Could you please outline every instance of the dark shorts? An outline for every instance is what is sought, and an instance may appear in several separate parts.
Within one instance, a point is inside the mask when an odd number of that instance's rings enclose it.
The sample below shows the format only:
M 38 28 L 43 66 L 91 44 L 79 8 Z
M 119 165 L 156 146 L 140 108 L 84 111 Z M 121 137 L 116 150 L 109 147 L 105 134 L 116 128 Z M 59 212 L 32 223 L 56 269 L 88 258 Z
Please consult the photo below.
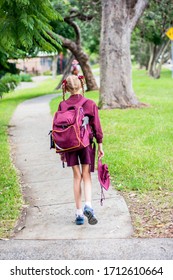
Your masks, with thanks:
M 90 146 L 87 146 L 87 147 L 77 151 L 71 152 L 66 152 L 65 155 L 67 163 L 67 166 L 73 166 L 81 164 L 89 164 L 90 166 L 91 162 L 91 154 L 90 156 L 91 151 Z

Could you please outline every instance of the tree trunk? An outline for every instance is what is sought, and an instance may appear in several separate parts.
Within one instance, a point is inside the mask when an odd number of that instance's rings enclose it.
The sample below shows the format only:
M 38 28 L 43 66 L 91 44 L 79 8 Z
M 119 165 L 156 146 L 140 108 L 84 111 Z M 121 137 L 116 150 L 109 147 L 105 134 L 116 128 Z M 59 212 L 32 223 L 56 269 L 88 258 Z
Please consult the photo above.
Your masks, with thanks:
M 78 48 L 78 50 L 75 54 L 76 59 L 78 60 L 80 65 L 86 81 L 87 90 L 89 91 L 92 90 L 97 90 L 98 88 L 98 86 L 96 82 L 95 78 L 93 74 L 89 63 L 89 59 L 87 55 L 81 50 L 83 49 Z
M 54 55 L 56 56 L 53 56 L 52 67 L 52 78 L 55 79 L 56 79 L 57 73 L 57 69 L 58 55 Z
M 63 44 L 62 44 L 65 48 L 69 49 L 74 56 L 78 61 L 80 65 L 86 81 L 87 89 L 89 91 L 98 89 L 98 87 L 95 78 L 93 74 L 89 63 L 89 59 L 87 55 L 85 54 L 80 45 L 69 39 L 67 39 L 61 36 L 59 36 L 62 41 Z
M 148 74 L 153 77 L 154 74 L 153 71 L 154 62 L 156 57 L 156 46 L 154 46 L 151 42 L 150 47 L 150 57 L 148 69 Z
M 153 44 L 150 45 L 150 60 L 148 70 L 148 74 L 152 77 L 156 79 L 160 78 L 161 71 L 162 65 L 164 62 L 164 56 L 170 44 L 170 41 L 168 40 L 164 42 L 163 43 L 161 46 L 157 46 Z
M 100 54 L 101 70 L 101 75 L 100 96 L 99 107 L 104 108 L 119 108 L 136 107 L 141 106 L 135 95 L 133 90 L 132 83 L 132 75 L 131 58 L 130 49 L 131 33 L 136 24 L 138 19 L 144 10 L 148 1 L 143 0 L 133 1 L 133 6 L 129 1 L 121 0 L 102 0 L 102 17 L 101 40 Z

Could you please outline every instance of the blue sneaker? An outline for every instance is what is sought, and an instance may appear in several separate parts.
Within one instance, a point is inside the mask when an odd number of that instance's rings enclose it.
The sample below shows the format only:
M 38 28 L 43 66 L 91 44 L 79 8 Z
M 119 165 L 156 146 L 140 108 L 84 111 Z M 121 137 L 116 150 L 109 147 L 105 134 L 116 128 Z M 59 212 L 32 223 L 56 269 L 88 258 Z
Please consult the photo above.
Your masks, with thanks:
M 88 219 L 88 223 L 92 225 L 94 225 L 98 223 L 98 221 L 95 215 L 94 214 L 94 210 L 90 207 L 86 205 L 84 208 L 84 214 Z
M 75 221 L 76 225 L 83 225 L 84 223 L 84 216 L 82 215 L 76 215 L 76 220 Z

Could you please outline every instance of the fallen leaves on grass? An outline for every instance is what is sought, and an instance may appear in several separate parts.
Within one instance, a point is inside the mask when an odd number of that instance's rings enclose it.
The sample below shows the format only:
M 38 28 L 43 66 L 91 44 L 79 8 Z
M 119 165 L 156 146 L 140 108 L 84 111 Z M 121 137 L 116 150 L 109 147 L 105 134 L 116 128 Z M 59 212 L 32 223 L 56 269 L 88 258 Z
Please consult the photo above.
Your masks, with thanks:
M 123 192 L 123 195 L 126 201 L 131 216 L 132 222 L 134 229 L 134 237 L 149 238 L 173 238 L 173 193 L 166 192 L 162 191 L 150 191 L 145 193 L 133 192 Z

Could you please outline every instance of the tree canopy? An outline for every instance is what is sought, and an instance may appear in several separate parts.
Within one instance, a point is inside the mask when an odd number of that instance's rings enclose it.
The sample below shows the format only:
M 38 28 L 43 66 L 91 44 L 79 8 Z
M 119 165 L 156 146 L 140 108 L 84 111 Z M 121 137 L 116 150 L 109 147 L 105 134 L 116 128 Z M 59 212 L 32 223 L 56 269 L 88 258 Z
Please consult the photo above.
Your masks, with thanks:
M 55 9 L 58 10 L 65 20 L 61 24 L 61 25 L 56 27 L 56 22 L 52 23 L 54 28 L 58 34 L 68 39 L 75 40 L 76 36 L 74 29 L 69 23 L 69 20 L 74 21 L 79 26 L 81 35 L 80 33 L 81 44 L 84 49 L 90 54 L 95 53 L 99 53 L 100 28 L 101 26 L 101 0 L 83 0 L 79 1 L 75 0 L 52 0 Z
M 29 0 L 15 0 L 11 1 L 7 0 L 0 0 L 0 32 L 1 36 L 0 47 L 0 52 L 5 55 L 9 57 L 15 57 L 18 55 L 23 55 L 31 53 L 39 49 L 46 51 L 57 51 L 57 49 L 61 48 L 59 39 L 57 35 L 53 30 L 49 22 L 55 20 L 61 21 L 62 19 L 59 13 L 54 10 L 49 0 L 37 0 L 33 1 Z
M 134 41 L 136 41 L 136 46 L 137 44 L 140 50 L 136 51 L 137 60 L 141 61 L 139 62 L 147 66 L 150 75 L 156 78 L 160 77 L 161 64 L 168 60 L 171 52 L 167 50 L 170 45 L 170 41 L 165 34 L 167 29 L 173 25 L 173 3 L 169 0 L 150 0 L 149 2 L 148 9 L 146 9 L 143 15 L 140 19 L 135 32 Z
M 13 89 L 18 82 L 17 77 L 9 74 L 3 77 L 7 72 L 15 73 L 15 69 L 13 69 L 11 64 L 8 61 L 9 58 L 15 58 L 24 57 L 35 54 L 40 50 L 50 52 L 57 52 L 57 50 L 61 49 L 61 45 L 60 40 L 56 33 L 54 32 L 50 22 L 56 20 L 56 22 L 62 21 L 62 18 L 58 12 L 54 10 L 52 5 L 49 0 L 37 0 L 33 1 L 29 0 L 0 0 L 0 32 L 1 36 L 0 45 L 0 77 L 2 77 L 0 80 L 0 95 L 2 96 L 3 92 L 7 92 L 11 89 Z

